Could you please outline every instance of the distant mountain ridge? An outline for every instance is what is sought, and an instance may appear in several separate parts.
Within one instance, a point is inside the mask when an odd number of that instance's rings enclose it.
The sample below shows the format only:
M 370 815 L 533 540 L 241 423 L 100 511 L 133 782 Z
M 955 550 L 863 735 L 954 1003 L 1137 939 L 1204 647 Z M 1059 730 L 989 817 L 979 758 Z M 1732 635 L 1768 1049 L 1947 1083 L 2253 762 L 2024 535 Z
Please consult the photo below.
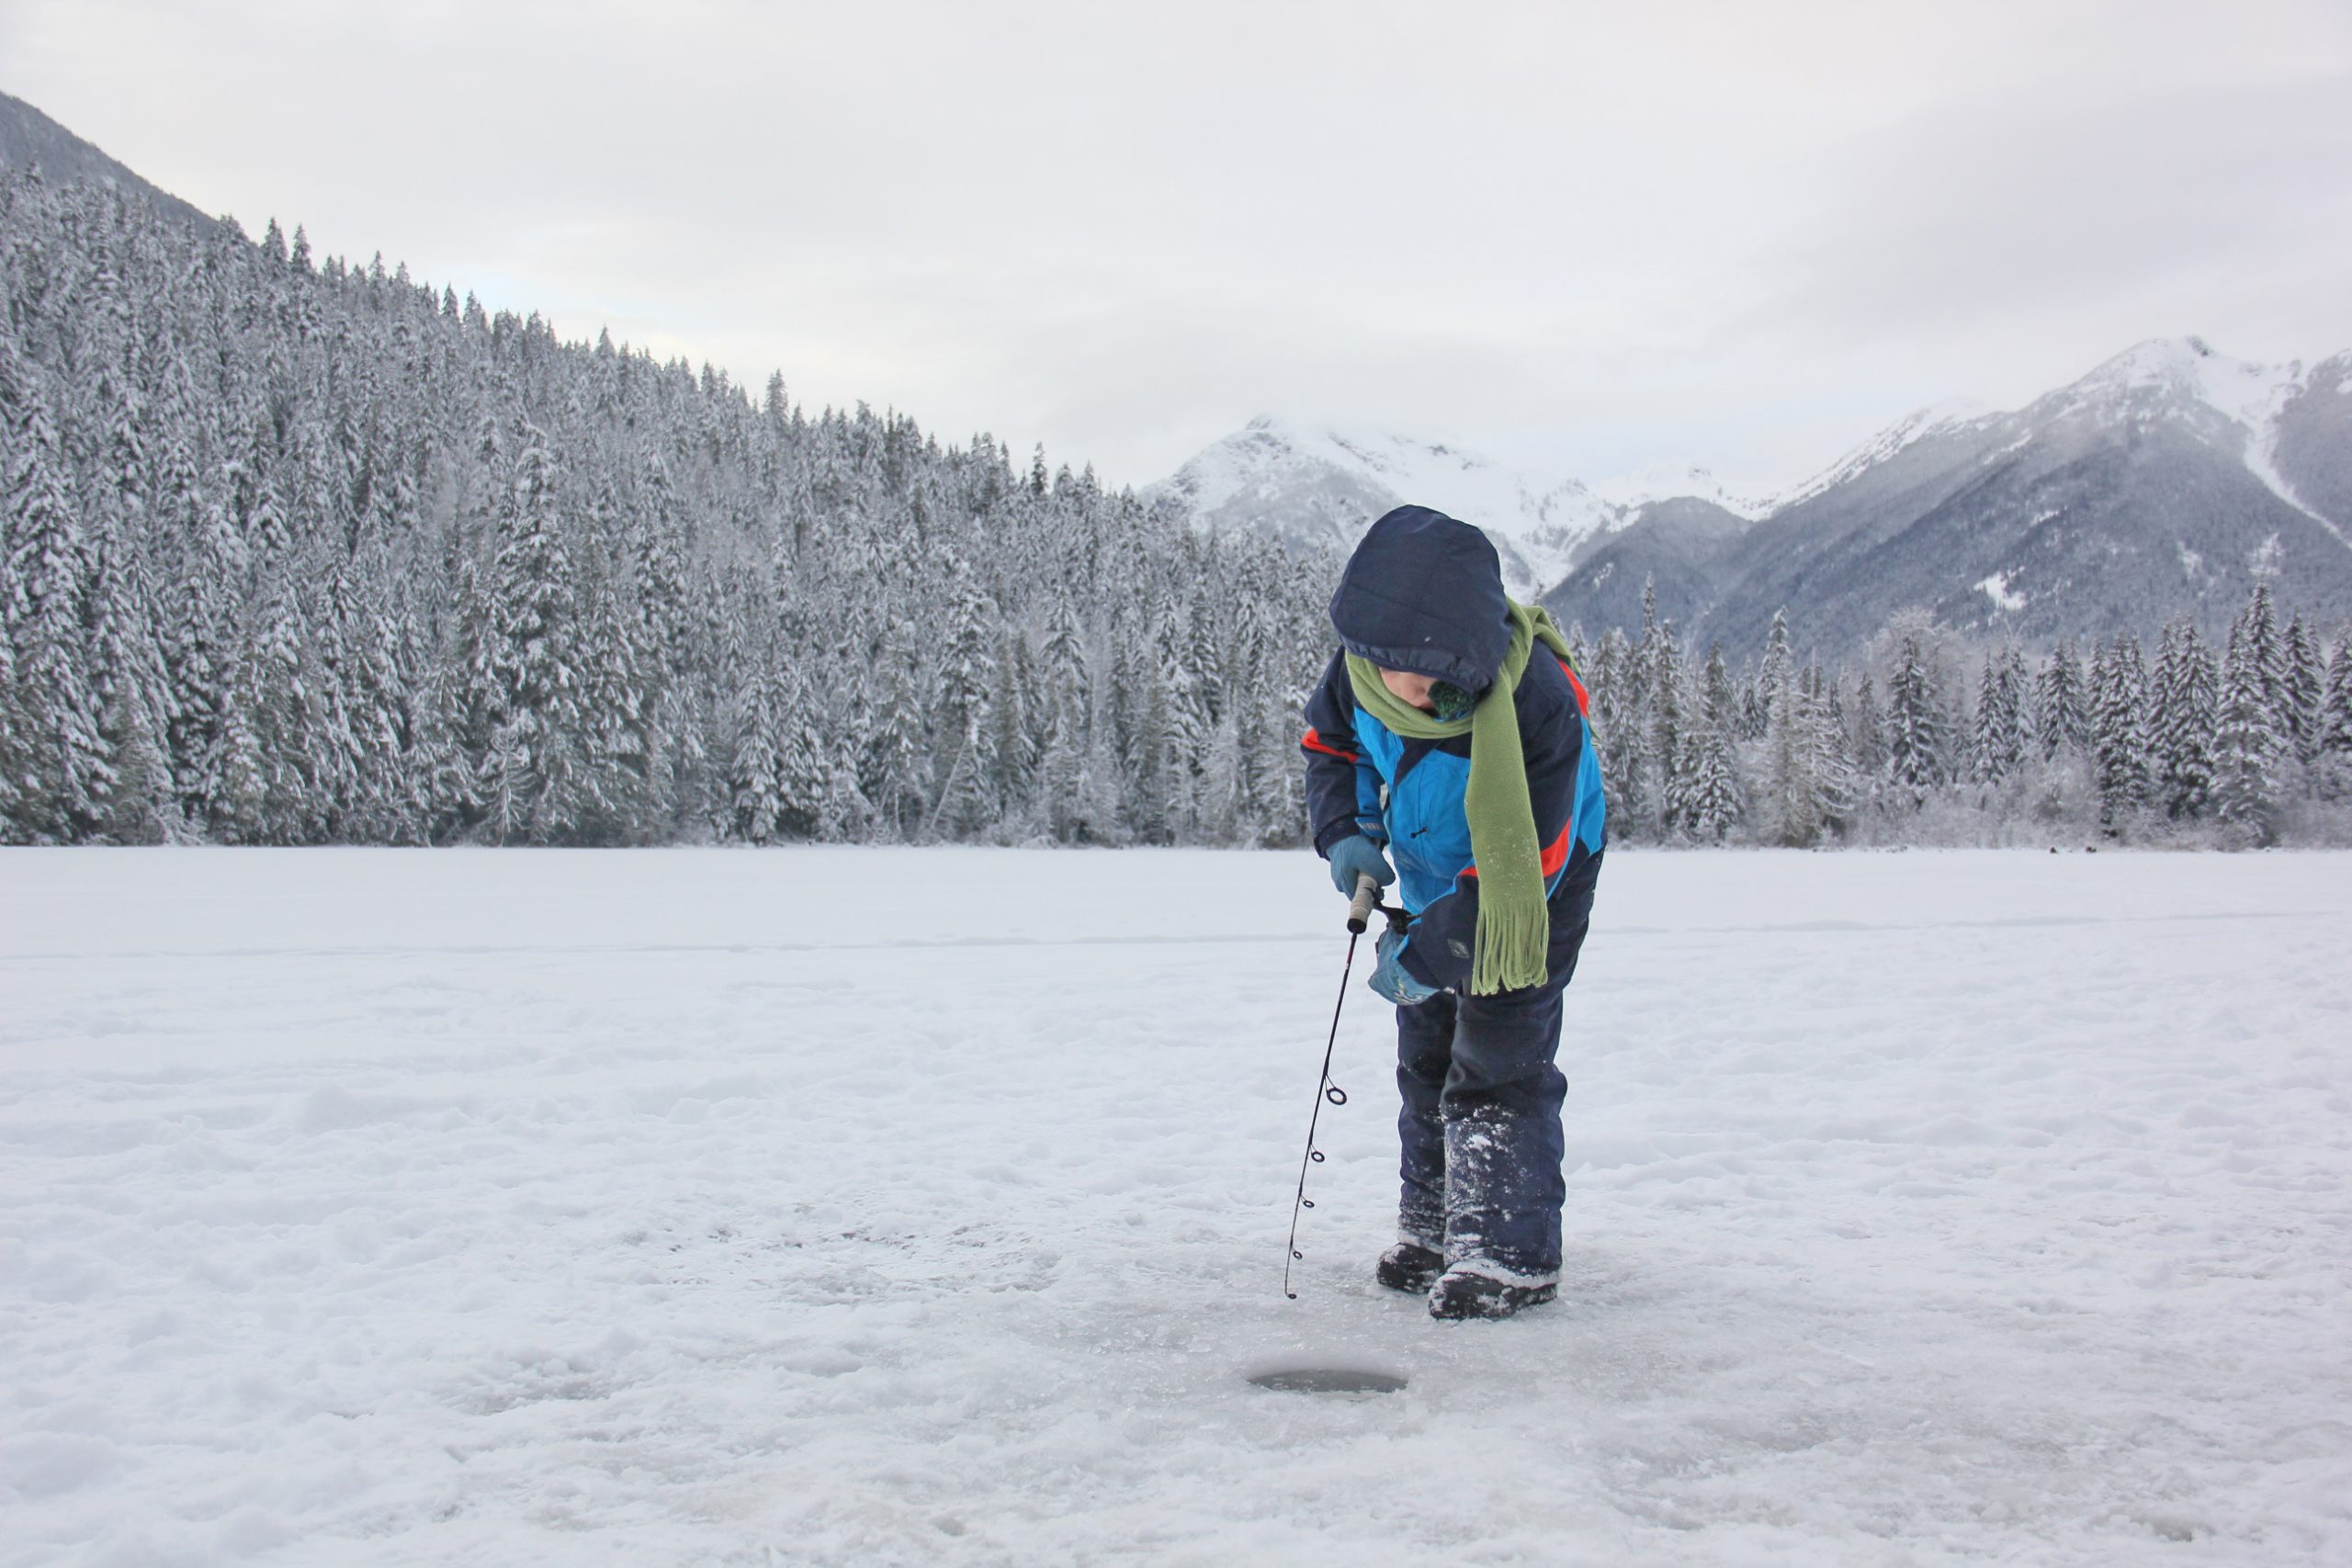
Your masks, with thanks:
M 62 185 L 79 182 L 137 193 L 172 218 L 209 231 L 218 221 L 183 199 L 155 186 L 89 142 L 78 137 L 28 103 L 0 92 L 0 167 L 38 168 L 45 180 Z
M 1412 500 L 1477 522 L 1496 539 L 1512 589 L 1594 630 L 1636 623 L 1645 584 L 1686 634 L 1747 652 L 1759 646 L 1775 611 L 1785 609 L 1799 635 L 1826 651 L 1852 649 L 1905 609 L 1925 609 L 1951 628 L 2040 641 L 2143 631 L 2183 613 L 2218 627 L 2261 574 L 2321 619 L 2352 617 L 2352 354 L 2274 367 L 2232 359 L 2195 337 L 2143 342 L 2015 412 L 1943 403 L 1899 420 L 1804 483 L 1769 502 L 1737 497 L 1702 468 L 1672 468 L 1587 486 L 1569 479 L 1539 486 L 1455 448 L 1303 429 L 1269 417 L 1213 446 L 1145 495 L 1185 509 L 1198 525 L 1347 545 L 1387 506 Z
M 2320 620 L 2352 617 L 2352 399 L 2343 396 L 2352 354 L 2313 366 L 2265 367 L 2227 358 L 2194 337 L 2142 343 L 2015 412 L 1946 415 L 1897 427 L 1903 436 L 1796 493 L 1720 553 L 1696 593 L 1662 608 L 1700 637 L 1752 649 L 1780 607 L 1823 649 L 1855 646 L 1905 608 L 1924 608 L 1952 628 L 2036 642 L 2142 631 L 2183 615 L 2218 630 L 2261 576 Z M 1546 601 L 1576 615 L 1598 560 L 1583 561 Z

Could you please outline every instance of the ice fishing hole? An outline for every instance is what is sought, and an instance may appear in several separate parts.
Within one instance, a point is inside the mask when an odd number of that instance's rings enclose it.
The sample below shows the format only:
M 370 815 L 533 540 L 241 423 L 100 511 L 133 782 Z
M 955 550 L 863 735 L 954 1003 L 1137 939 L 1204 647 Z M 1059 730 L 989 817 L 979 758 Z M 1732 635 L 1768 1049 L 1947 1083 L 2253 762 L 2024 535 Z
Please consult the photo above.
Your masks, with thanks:
M 1270 1370 L 1248 1377 L 1252 1385 L 1272 1391 L 1318 1393 L 1367 1394 L 1391 1393 L 1405 1389 L 1408 1380 L 1401 1375 L 1367 1369 L 1310 1367 Z

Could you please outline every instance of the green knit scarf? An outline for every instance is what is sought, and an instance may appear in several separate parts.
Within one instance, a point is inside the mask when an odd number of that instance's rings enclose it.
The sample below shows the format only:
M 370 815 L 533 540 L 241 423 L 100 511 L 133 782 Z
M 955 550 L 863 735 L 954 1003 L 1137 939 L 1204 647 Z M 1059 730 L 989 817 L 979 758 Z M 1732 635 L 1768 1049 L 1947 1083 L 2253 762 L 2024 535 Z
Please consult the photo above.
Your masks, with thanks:
M 1548 919 L 1539 846 L 1513 694 L 1537 641 L 1565 659 L 1567 646 L 1545 610 L 1510 602 L 1512 639 L 1496 680 L 1467 716 L 1448 721 L 1404 703 L 1388 691 L 1374 664 L 1351 652 L 1346 662 L 1358 705 L 1400 737 L 1430 740 L 1470 735 L 1472 757 L 1464 803 L 1480 887 L 1470 992 L 1482 995 L 1541 985 L 1547 979 Z

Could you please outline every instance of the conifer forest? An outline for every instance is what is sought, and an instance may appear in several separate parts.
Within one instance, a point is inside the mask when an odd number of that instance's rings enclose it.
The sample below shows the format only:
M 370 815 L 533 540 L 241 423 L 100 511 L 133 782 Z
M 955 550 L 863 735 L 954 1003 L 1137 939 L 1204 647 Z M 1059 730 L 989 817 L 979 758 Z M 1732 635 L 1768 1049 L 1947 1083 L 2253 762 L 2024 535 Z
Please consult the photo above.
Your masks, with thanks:
M 622 347 L 560 342 L 550 328 L 390 270 L 312 256 L 306 240 L 168 220 L 137 196 L 0 171 L 0 840 L 24 843 L 626 844 L 792 841 L 1291 845 L 1305 841 L 1298 711 L 1330 648 L 1324 609 L 1340 558 L 1190 524 L 981 434 L 957 446 L 873 409 L 805 411 L 776 375 L 761 389 Z M 1679 646 L 1671 623 L 1570 628 L 1609 781 L 1612 840 L 1702 844 L 2165 843 L 2222 847 L 2352 841 L 2352 637 L 2302 622 L 2286 582 L 2262 584 L 2226 628 L 2181 622 L 2094 647 L 1966 644 L 1921 615 L 1898 617 L 1862 653 L 1826 663 L 1781 619 L 1755 661 Z

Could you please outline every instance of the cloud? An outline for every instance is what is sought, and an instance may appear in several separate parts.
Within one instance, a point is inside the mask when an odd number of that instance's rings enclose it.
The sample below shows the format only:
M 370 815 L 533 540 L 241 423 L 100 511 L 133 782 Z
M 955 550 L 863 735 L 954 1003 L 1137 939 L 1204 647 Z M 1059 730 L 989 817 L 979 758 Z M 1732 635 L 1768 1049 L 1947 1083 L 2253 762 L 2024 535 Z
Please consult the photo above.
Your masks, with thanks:
M 1254 412 L 1383 425 L 1599 473 L 1681 457 L 1774 474 L 1811 468 L 1905 407 L 1955 391 L 2016 401 L 2146 335 L 2201 330 L 2232 353 L 2319 355 L 2351 343 L 2352 15 L 2329 0 L 2046 0 L 1890 6 L 1880 3 L 1420 6 L 1366 0 L 1138 8 L 1073 4 L 437 4 L 362 9 L 273 0 L 13 0 L 0 15 L 16 90 L 166 187 L 246 221 L 304 221 L 320 249 L 391 258 L 500 304 L 718 364 L 755 387 L 776 367 L 804 400 L 895 405 L 952 440 L 978 429 L 1143 483 Z
M 1975 333 L 2039 333 L 2069 320 L 2111 334 L 2156 307 L 2206 309 L 2219 317 L 2205 329 L 2225 336 L 2233 321 L 2263 319 L 2263 301 L 2280 279 L 2300 279 L 2312 255 L 2352 258 L 2352 185 L 2331 173 L 2352 167 L 2352 72 L 2307 81 L 2154 92 L 2115 102 L 1999 102 L 1942 109 L 1847 161 L 1799 242 L 1770 258 L 1779 288 L 1748 314 L 1748 331 L 1772 322 L 1792 336 L 1853 342 L 1957 340 Z M 2352 312 L 2340 292 L 2300 299 L 2301 328 L 2352 335 Z

